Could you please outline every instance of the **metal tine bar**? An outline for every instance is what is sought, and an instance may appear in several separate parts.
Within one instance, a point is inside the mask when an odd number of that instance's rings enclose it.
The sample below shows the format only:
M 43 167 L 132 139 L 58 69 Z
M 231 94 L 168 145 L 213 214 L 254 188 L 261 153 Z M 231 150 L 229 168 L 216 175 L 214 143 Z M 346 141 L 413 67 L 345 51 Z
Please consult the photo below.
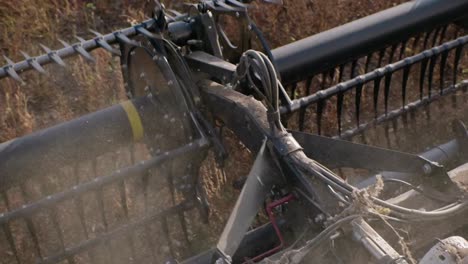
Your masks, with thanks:
M 323 110 L 325 106 L 325 101 L 323 100 L 319 100 L 317 104 L 316 120 L 317 130 L 317 134 L 320 135 L 321 135 L 321 124 L 323 112 Z
M 378 115 L 378 100 L 379 96 L 380 84 L 382 77 L 378 76 L 380 77 L 378 77 L 374 79 L 373 96 L 373 100 L 374 114 L 376 118 Z
M 419 95 L 420 99 L 422 99 L 424 95 L 424 84 L 426 71 L 428 62 L 428 58 L 426 56 L 421 62 L 420 68 L 420 72 L 419 89 Z
M 295 94 L 296 96 L 297 83 L 293 83 L 291 87 L 291 91 L 290 98 L 294 100 L 296 98 Z
M 83 49 L 88 52 L 96 48 L 103 47 L 102 43 L 106 42 L 111 45 L 118 42 L 122 42 L 122 40 L 130 40 L 127 38 L 138 34 L 136 28 L 139 27 L 150 28 L 154 23 L 154 19 L 150 19 L 140 24 L 114 32 L 107 34 L 102 36 L 102 40 L 101 44 L 98 44 L 98 41 L 94 38 L 81 43 Z M 47 54 L 43 54 L 35 57 L 35 58 L 39 65 L 44 65 L 49 63 L 54 62 L 62 66 L 64 66 L 62 59 L 65 58 L 76 55 L 78 53 L 72 47 L 68 47 L 53 51 L 43 45 L 40 46 L 45 50 Z M 34 68 L 25 60 L 14 64 L 11 67 L 17 72 L 23 72 Z M 9 76 L 6 70 L 8 69 L 8 65 L 0 67 L 0 79 Z M 133 45 L 137 42 L 132 42 Z
M 61 229 L 60 228 L 60 224 L 58 219 L 57 209 L 55 208 L 50 208 L 51 217 L 53 225 L 58 235 L 59 240 L 61 249 L 63 251 L 65 251 L 66 247 L 65 245 L 63 233 Z M 74 264 L 75 262 L 73 256 L 69 256 L 68 255 L 67 260 L 70 264 Z
M 431 56 L 437 55 L 444 51 L 454 49 L 462 45 L 466 45 L 468 42 L 468 35 L 446 43 L 441 46 L 430 49 L 397 62 L 393 63 L 392 66 L 393 71 L 396 71 L 417 63 Z M 283 114 L 296 111 L 303 107 L 316 103 L 320 100 L 330 98 L 338 93 L 337 86 L 336 85 L 308 96 L 293 100 L 290 106 L 286 107 L 281 107 L 280 111 Z M 384 67 L 375 70 L 361 76 L 365 83 L 382 77 L 383 77 L 386 72 L 390 68 Z M 354 88 L 361 79 L 356 78 L 343 82 L 345 91 Z M 461 57 L 461 50 L 460 55 Z
M 96 35 L 95 42 L 96 40 L 97 45 L 106 50 L 112 54 L 120 57 L 121 55 L 121 54 L 120 50 L 113 48 L 109 43 L 105 41 L 102 34 L 96 31 L 89 29 L 90 32 Z
M 58 235 L 58 239 L 60 244 L 60 249 L 64 252 L 66 248 L 65 244 L 64 239 L 63 233 L 60 227 L 59 217 L 58 214 L 58 209 L 55 207 L 50 207 L 52 206 L 48 207 L 47 206 L 52 223 L 53 227 Z M 45 183 L 40 182 L 39 187 L 41 191 L 41 193 L 47 193 L 45 194 L 51 193 L 49 186 L 45 185 L 43 184 Z M 67 259 L 68 263 L 73 264 L 76 262 L 72 256 L 69 256 L 65 259 Z M 42 190 L 46 190 L 45 192 Z
M 393 44 L 391 48 L 389 56 L 388 63 L 392 63 L 393 61 L 394 55 L 398 46 L 398 44 Z
M 208 146 L 206 139 L 202 138 L 188 144 L 145 161 L 140 162 L 136 165 L 123 168 L 109 175 L 96 178 L 95 179 L 73 187 L 69 190 L 53 194 L 32 204 L 25 205 L 21 208 L 4 214 L 0 219 L 0 224 L 7 222 L 12 219 L 19 217 L 24 217 L 38 211 L 39 210 L 65 200 L 76 197 L 90 191 L 96 191 L 105 186 L 114 182 L 120 181 L 135 175 L 139 175 L 154 167 L 159 166 L 166 161 L 174 159 L 180 156 L 185 155 Z
M 388 112 L 388 103 L 390 94 L 391 82 L 393 73 L 394 72 L 390 71 L 385 75 L 384 82 L 384 102 L 385 114 L 389 113 Z M 391 67 L 391 65 L 388 66 Z
M 6 222 L 2 224 L 2 227 L 10 247 L 13 253 L 18 264 L 20 264 L 21 263 L 13 236 L 10 229 L 9 222 Z M 7 210 L 10 211 L 11 209 L 9 200 L 7 195 L 5 192 L 1 192 L 1 195 L 5 203 Z M 0 214 L 0 218 L 2 214 Z
M 161 227 L 163 231 L 165 237 L 169 247 L 170 253 L 172 257 L 176 255 L 175 254 L 173 246 L 172 240 L 170 237 L 169 229 L 166 216 L 161 219 Z
M 10 59 L 4 55 L 4 59 L 7 61 L 7 65 L 4 68 L 7 74 L 15 80 L 21 83 L 25 83 L 24 82 L 19 76 L 15 70 L 13 66 L 14 64 L 14 62 Z
M 89 238 L 89 234 L 87 229 L 86 224 L 84 213 L 84 209 L 81 197 L 76 197 L 74 200 L 75 206 L 78 212 L 79 217 L 81 226 L 82 226 L 83 231 L 86 238 L 87 239 Z M 75 163 L 73 167 L 73 174 L 75 178 L 75 185 L 77 185 L 80 183 L 78 169 L 78 164 Z
M 371 59 L 372 61 L 373 53 L 369 53 L 366 57 L 365 67 L 364 71 L 366 71 L 363 73 L 368 73 L 370 65 Z
M 362 91 L 364 83 L 363 80 L 361 83 L 360 81 L 356 88 L 355 99 L 356 120 L 357 126 L 359 126 L 360 122 L 360 110 L 362 94 Z
M 356 71 L 358 60 L 356 59 L 357 60 L 353 60 L 351 66 L 350 79 L 353 79 L 356 75 Z
M 439 93 L 443 93 L 442 92 L 444 88 L 445 80 L 445 72 L 447 61 L 448 56 L 449 54 L 449 50 L 447 50 L 441 53 L 440 69 L 439 70 L 440 77 L 439 80 Z
M 15 258 L 17 263 L 20 264 L 21 264 L 21 261 L 19 257 L 18 251 L 16 247 L 15 242 L 8 223 L 3 223 L 2 225 L 6 238 Z
M 437 40 L 442 30 L 442 27 L 438 27 L 435 31 L 432 41 L 432 47 L 436 46 Z
M 463 49 L 463 45 L 461 45 L 456 48 L 454 61 L 453 76 L 453 84 L 455 85 L 457 82 L 458 68 L 462 53 Z
M 464 81 L 456 85 L 445 89 L 444 89 L 442 94 L 435 94 L 430 98 L 426 96 L 422 100 L 418 100 L 408 104 L 405 106 L 391 111 L 386 115 L 382 115 L 377 118 L 359 126 L 348 130 L 342 133 L 341 138 L 348 139 L 356 135 L 361 133 L 370 127 L 376 125 L 389 121 L 401 116 L 405 117 L 405 115 L 409 113 L 413 118 L 415 111 L 422 106 L 426 105 L 439 99 L 450 94 L 454 94 L 455 92 L 468 85 L 468 81 Z M 338 136 L 333 137 L 338 139 Z
M 378 63 L 377 68 L 380 68 L 382 65 L 383 59 L 385 55 L 386 49 L 387 48 L 384 48 L 379 51 Z
M 37 252 L 39 259 L 43 260 L 43 256 L 39 245 L 39 239 L 37 235 L 37 231 L 31 218 L 32 217 L 25 217 L 26 224 L 29 232 L 32 238 L 36 252 Z M 31 199 L 30 198 L 25 188 L 24 184 L 21 184 L 20 186 L 22 194 L 26 201 L 24 202 L 30 202 Z
M 338 131 L 338 135 L 341 135 L 342 125 L 342 114 L 343 106 L 344 92 L 339 92 L 337 96 L 337 115 Z
M 191 243 L 189 239 L 189 236 L 187 226 L 187 222 L 185 217 L 185 213 L 184 211 L 180 211 L 178 215 L 181 223 L 181 227 L 184 234 L 184 237 L 186 241 L 187 245 L 190 245 Z
M 343 78 L 344 72 L 345 64 L 341 64 L 340 66 L 339 64 L 339 72 L 338 81 L 340 84 L 343 80 Z
M 429 62 L 428 79 L 428 96 L 430 97 L 432 94 L 432 88 L 433 78 L 435 67 L 438 57 L 438 55 L 435 55 L 431 57 Z
M 80 224 L 84 233 L 86 239 L 88 240 L 89 238 L 89 233 L 87 229 L 84 209 L 83 202 L 81 198 L 82 197 L 76 197 L 74 200 L 74 204 L 77 211 L 80 222 Z M 75 178 L 75 183 L 77 186 L 80 182 L 79 178 L 78 163 L 75 163 L 73 167 L 73 174 Z M 93 264 L 97 262 L 97 258 L 94 251 L 87 252 Z
M 405 54 L 406 48 L 408 41 L 408 39 L 405 40 L 401 43 L 399 55 L 398 60 L 402 60 L 402 59 Z
M 299 116 L 299 131 L 303 131 L 304 130 L 305 120 L 306 109 L 304 108 L 303 107 L 300 111 Z M 313 77 L 314 76 L 310 77 L 306 80 L 306 96 L 310 95 L 311 86 L 312 84 Z M 341 74 L 341 69 L 340 71 L 340 76 Z
M 412 47 L 412 51 L 413 55 L 416 54 L 417 47 L 422 35 L 422 33 L 420 33 L 416 35 L 413 42 Z
M 326 105 L 326 101 L 324 100 L 319 100 L 317 104 L 316 118 L 317 132 L 318 135 L 321 135 L 321 128 L 323 111 Z M 327 75 L 325 71 L 324 73 L 323 71 L 322 76 L 321 90 L 324 90 L 326 86 L 327 79 Z
M 185 201 L 175 206 L 158 213 L 152 215 L 129 223 L 121 226 L 107 233 L 92 239 L 83 242 L 72 248 L 68 248 L 62 253 L 49 257 L 45 259 L 39 264 L 47 264 L 58 263 L 63 260 L 71 256 L 76 255 L 84 251 L 94 248 L 99 245 L 103 243 L 108 242 L 112 239 L 116 237 L 130 233 L 136 229 L 142 226 L 150 224 L 154 221 L 160 218 L 163 218 L 168 215 L 172 215 L 178 213 L 179 211 L 193 209 L 193 203 L 189 201 Z
M 123 180 L 119 182 L 119 186 L 120 202 L 124 211 L 124 215 L 128 222 L 130 220 L 127 199 L 125 183 L 125 180 Z M 136 259 L 135 246 L 133 238 L 131 234 L 127 234 L 126 239 L 129 245 L 132 259 Z M 118 168 L 117 159 L 114 154 L 113 160 L 115 161 L 115 166 L 117 170 Z
M 388 122 L 384 124 L 385 128 L 384 126 L 384 132 L 386 140 L 386 146 L 387 144 L 386 148 L 388 149 L 391 149 L 392 146 L 391 145 L 390 133 L 389 128 L 389 124 Z
M 442 30 L 440 36 L 438 45 L 441 45 L 444 41 L 446 34 L 448 26 L 449 25 L 446 25 L 442 27 Z
M 328 75 L 330 76 L 328 76 L 330 79 L 330 84 L 333 84 L 333 81 L 335 77 L 335 74 L 336 68 L 333 68 L 329 70 Z
M 398 120 L 394 119 L 392 121 L 392 127 L 395 134 L 396 134 L 398 130 L 398 126 L 397 121 Z M 401 149 L 401 145 L 400 138 L 402 137 L 396 136 L 396 141 L 395 139 L 397 149 Z
M 411 65 L 407 65 L 403 70 L 402 90 L 402 106 L 403 108 L 406 104 L 406 95 L 407 87 L 409 76 L 411 69 Z
M 20 50 L 20 53 L 24 56 L 26 60 L 29 64 L 32 67 L 37 71 L 43 74 L 47 74 L 47 73 L 43 67 L 37 62 L 36 58 L 33 58 L 29 56 L 26 52 Z
M 427 44 L 428 46 L 429 39 L 431 35 L 434 30 L 432 28 L 431 30 L 426 32 L 425 35 L 424 41 L 423 44 L 423 49 L 426 50 L 427 48 Z
M 96 191 L 98 210 L 99 210 L 102 221 L 104 228 L 104 230 L 107 234 L 108 230 L 108 223 L 107 218 L 105 214 L 104 205 L 103 189 L 102 187 L 96 190 Z M 105 244 L 106 249 L 109 253 L 109 258 L 105 258 L 105 262 L 107 263 L 111 263 L 113 254 L 111 254 L 111 247 L 109 241 L 106 241 Z M 93 172 L 95 179 L 98 177 L 97 170 L 97 160 L 93 158 L 92 165 Z M 110 258 L 111 260 L 108 259 Z

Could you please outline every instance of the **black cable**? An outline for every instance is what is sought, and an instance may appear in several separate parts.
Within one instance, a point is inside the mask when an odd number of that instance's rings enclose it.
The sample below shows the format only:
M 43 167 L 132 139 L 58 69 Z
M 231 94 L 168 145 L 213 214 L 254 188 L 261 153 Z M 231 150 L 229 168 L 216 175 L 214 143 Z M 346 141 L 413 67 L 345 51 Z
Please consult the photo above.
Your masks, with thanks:
M 401 184 L 406 186 L 417 192 L 426 197 L 437 201 L 445 203 L 446 201 L 443 200 L 416 186 L 410 183 L 399 179 L 390 178 L 388 179 L 384 179 L 384 184 L 385 182 L 396 183 Z

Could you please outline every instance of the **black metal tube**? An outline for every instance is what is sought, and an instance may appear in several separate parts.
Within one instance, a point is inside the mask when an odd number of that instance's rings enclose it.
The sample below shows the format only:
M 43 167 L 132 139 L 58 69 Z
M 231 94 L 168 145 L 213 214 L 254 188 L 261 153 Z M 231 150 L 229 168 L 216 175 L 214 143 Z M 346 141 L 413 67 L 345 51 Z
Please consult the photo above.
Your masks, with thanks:
M 449 23 L 467 15 L 468 5 L 468 0 L 419 0 L 405 3 L 400 5 L 366 17 L 281 47 L 274 49 L 272 53 L 283 82 L 289 83 L 302 80 L 311 75 L 321 72 L 337 65 L 362 56 L 386 46 L 403 40 L 417 33 Z
M 153 118 L 156 108 L 149 98 L 140 98 L 122 103 L 46 129 L 0 144 L 0 190 L 7 190 L 10 186 L 20 183 L 25 179 L 34 175 L 44 175 L 66 165 L 91 159 L 122 146 L 129 144 L 143 137 L 145 129 L 153 131 L 155 124 L 150 119 L 145 122 L 144 118 Z

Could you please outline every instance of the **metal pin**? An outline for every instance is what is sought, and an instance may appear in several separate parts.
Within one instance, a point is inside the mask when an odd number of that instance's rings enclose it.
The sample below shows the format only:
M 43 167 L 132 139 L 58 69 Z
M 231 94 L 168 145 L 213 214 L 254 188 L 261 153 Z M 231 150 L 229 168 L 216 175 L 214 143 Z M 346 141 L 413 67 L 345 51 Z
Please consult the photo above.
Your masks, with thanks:
M 161 36 L 160 36 L 149 31 L 147 29 L 143 27 L 138 27 L 137 26 L 136 31 L 139 33 L 148 38 L 155 39 L 162 39 Z
M 17 73 L 14 68 L 14 62 L 4 55 L 4 59 L 7 61 L 7 65 L 4 68 L 4 69 L 10 77 L 11 77 L 15 80 L 23 84 L 24 84 L 24 82 Z
M 127 36 L 120 32 L 116 32 L 115 35 L 118 41 L 119 41 L 132 46 L 139 46 L 141 45 L 137 42 L 128 38 Z
M 46 52 L 50 59 L 59 65 L 63 67 L 66 67 L 66 65 L 64 61 L 57 55 L 56 51 L 53 51 L 49 48 L 42 44 L 39 44 L 44 51 Z
M 97 36 L 94 40 L 95 40 L 98 45 L 104 49 L 117 56 L 121 56 L 121 52 L 117 49 L 114 48 L 108 43 L 104 40 L 103 35 L 96 31 L 89 29 L 89 31 Z
M 81 42 L 73 45 L 73 48 L 81 55 L 89 61 L 95 63 L 95 59 L 93 58 L 89 52 L 84 49 L 82 43 L 87 42 L 84 39 L 78 36 L 73 36 Z
M 20 50 L 20 52 L 25 58 L 29 65 L 37 71 L 43 74 L 47 74 L 47 73 L 43 67 L 38 63 L 36 59 L 31 57 L 25 52 Z

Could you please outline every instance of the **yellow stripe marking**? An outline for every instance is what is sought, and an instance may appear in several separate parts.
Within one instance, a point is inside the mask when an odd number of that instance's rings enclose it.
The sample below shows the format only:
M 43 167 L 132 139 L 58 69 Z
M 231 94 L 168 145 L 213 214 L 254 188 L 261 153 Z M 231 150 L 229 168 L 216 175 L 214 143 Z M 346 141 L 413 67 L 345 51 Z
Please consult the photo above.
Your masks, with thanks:
M 127 115 L 133 133 L 133 137 L 135 141 L 138 141 L 142 139 L 144 134 L 144 130 L 140 116 L 137 110 L 134 105 L 131 101 L 126 101 L 122 103 L 121 104 Z

